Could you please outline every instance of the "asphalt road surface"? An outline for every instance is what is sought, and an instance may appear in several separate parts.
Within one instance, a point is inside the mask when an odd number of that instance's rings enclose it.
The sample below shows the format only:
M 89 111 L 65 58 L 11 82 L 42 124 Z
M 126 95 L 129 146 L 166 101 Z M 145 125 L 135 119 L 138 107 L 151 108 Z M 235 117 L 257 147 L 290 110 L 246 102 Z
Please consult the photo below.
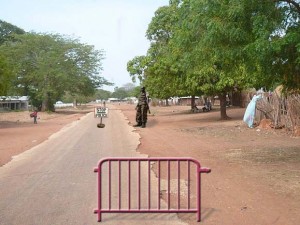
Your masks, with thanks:
M 17 156 L 9 163 L 0 168 L 0 225 L 65 225 L 69 224 L 76 225 L 109 224 L 117 225 L 122 224 L 167 224 L 186 224 L 179 220 L 176 214 L 102 214 L 102 222 L 97 222 L 97 215 L 92 212 L 97 206 L 97 175 L 93 171 L 99 160 L 105 157 L 146 157 L 135 152 L 140 140 L 138 134 L 132 131 L 133 129 L 120 111 L 110 108 L 109 117 L 104 119 L 105 128 L 97 128 L 96 124 L 100 122 L 92 113 L 67 126 L 43 143 Z

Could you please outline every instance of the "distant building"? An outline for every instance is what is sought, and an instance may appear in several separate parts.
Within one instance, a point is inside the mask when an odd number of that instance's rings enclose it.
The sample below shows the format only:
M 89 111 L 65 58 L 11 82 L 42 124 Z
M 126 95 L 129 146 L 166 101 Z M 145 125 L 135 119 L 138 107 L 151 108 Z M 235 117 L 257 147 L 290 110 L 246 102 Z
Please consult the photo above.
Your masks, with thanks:
M 108 101 L 106 101 L 110 103 L 115 102 L 119 102 L 121 100 L 117 98 L 108 98 Z
M 125 99 L 127 103 L 132 104 L 137 104 L 138 103 L 138 99 L 135 97 L 128 97 Z
M 112 98 L 108 98 L 107 102 L 111 103 L 118 102 L 126 102 L 126 99 Z
M 27 96 L 0 96 L 0 111 L 2 111 L 9 110 L 7 111 L 14 110 L 28 110 L 29 104 L 29 97 Z

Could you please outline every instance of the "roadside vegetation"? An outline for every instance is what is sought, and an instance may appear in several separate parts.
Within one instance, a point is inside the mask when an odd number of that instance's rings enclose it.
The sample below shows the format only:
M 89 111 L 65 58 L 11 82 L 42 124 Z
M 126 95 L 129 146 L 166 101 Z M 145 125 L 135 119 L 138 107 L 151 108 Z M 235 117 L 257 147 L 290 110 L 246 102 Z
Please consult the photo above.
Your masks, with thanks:
M 283 86 L 282 93 L 286 96 L 300 93 L 300 4 L 298 0 L 216 0 L 212 1 L 202 0 L 170 0 L 169 5 L 161 7 L 157 10 L 146 32 L 150 45 L 146 55 L 136 56 L 128 62 L 127 69 L 134 80 L 138 79 L 147 89 L 152 97 L 167 99 L 172 96 L 218 96 L 220 100 L 220 113 L 221 119 L 227 119 L 226 108 L 226 94 L 234 92 L 240 92 L 248 88 L 263 89 L 267 91 L 274 90 L 279 84 Z
M 79 99 L 93 95 L 97 88 L 110 83 L 101 76 L 102 66 L 102 62 L 104 58 L 104 50 L 95 50 L 94 46 L 81 43 L 78 39 L 58 34 L 51 34 L 27 32 L 13 25 L 0 20 L 0 57 L 1 61 L 0 68 L 0 78 L 1 82 L 0 92 L 0 96 L 10 95 L 29 96 L 32 104 L 33 105 L 43 111 L 54 111 L 54 103 L 59 100 L 64 96 L 69 95 L 75 103 Z
M 220 103 L 220 119 L 227 119 L 226 109 L 227 103 L 226 96 L 231 93 L 240 93 L 248 88 L 263 89 L 267 91 L 272 91 L 281 84 L 282 88 L 280 95 L 284 98 L 290 96 L 296 101 L 292 107 L 296 108 L 299 101 L 300 83 L 300 2 L 296 0 L 219 0 L 212 1 L 201 0 L 170 0 L 168 5 L 158 8 L 148 26 L 146 36 L 151 45 L 145 55 L 136 56 L 127 62 L 127 69 L 132 78 L 133 82 L 139 80 L 141 85 L 145 86 L 149 95 L 152 99 L 168 99 L 174 96 L 192 96 L 191 108 L 195 106 L 194 96 L 204 96 L 204 98 L 218 96 Z M 78 101 L 84 103 L 97 99 L 119 98 L 137 96 L 139 88 L 129 84 L 122 87 L 116 87 L 112 93 L 101 89 L 104 85 L 113 85 L 101 75 L 105 52 L 83 43 L 77 38 L 59 34 L 26 32 L 21 28 L 0 20 L 0 96 L 29 96 L 32 105 L 43 111 L 54 111 L 54 103 L 59 100 L 66 102 L 73 102 L 75 106 Z

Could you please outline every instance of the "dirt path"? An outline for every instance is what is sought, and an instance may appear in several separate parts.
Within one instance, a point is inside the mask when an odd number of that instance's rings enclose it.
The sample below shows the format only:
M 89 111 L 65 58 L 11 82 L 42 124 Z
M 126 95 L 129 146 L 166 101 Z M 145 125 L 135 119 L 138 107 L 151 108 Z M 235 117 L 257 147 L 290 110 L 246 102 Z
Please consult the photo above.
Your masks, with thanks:
M 58 113 L 54 113 L 38 112 L 38 124 L 33 124 L 33 119 L 29 117 L 30 112 L 20 112 L 0 113 L 0 166 L 4 165 L 11 160 L 14 155 L 17 155 L 41 143 L 46 140 L 53 134 L 72 122 L 79 119 L 88 112 L 89 112 L 94 108 L 84 108 L 76 110 L 58 110 Z
M 226 224 L 230 225 L 235 224 L 255 225 L 278 224 L 292 225 L 300 224 L 300 198 L 299 194 L 300 188 L 300 138 L 293 138 L 279 130 L 275 131 L 258 128 L 249 130 L 242 121 L 243 114 L 245 109 L 228 109 L 228 115 L 233 119 L 228 121 L 219 121 L 219 111 L 204 113 L 189 113 L 189 107 L 179 106 L 171 107 L 152 107 L 151 112 L 155 115 L 149 116 L 147 129 L 137 128 L 137 132 L 141 135 L 141 143 L 137 150 L 152 157 L 157 156 L 168 157 L 172 156 L 191 157 L 199 160 L 202 165 L 212 168 L 212 174 L 203 174 L 203 224 Z M 131 124 L 135 124 L 135 117 L 134 106 L 126 105 L 118 106 L 128 118 Z M 196 224 L 193 217 L 183 218 L 191 224 Z
M 268 130 L 260 128 L 250 129 L 245 126 L 242 121 L 243 114 L 245 109 L 228 109 L 228 115 L 233 119 L 228 121 L 219 121 L 219 111 L 214 111 L 207 113 L 189 113 L 189 107 L 181 106 L 173 106 L 171 107 L 152 107 L 146 129 L 139 128 L 135 130 L 141 135 L 141 143 L 137 150 L 150 156 L 173 156 L 192 157 L 199 160 L 202 165 L 212 168 L 212 174 L 203 174 L 203 209 L 202 224 L 213 225 L 231 225 L 235 224 L 256 225 L 276 224 L 281 225 L 300 225 L 300 138 L 294 138 L 287 135 L 282 130 Z M 10 161 L 12 156 L 20 153 L 40 143 L 59 130 L 73 121 L 77 120 L 86 113 L 92 111 L 92 108 L 86 110 L 63 112 L 51 115 L 40 112 L 37 126 L 33 124 L 28 112 L 7 114 L 0 113 L 0 166 Z M 115 106 L 121 110 L 128 119 L 130 124 L 134 124 L 135 116 L 134 105 L 122 104 Z M 196 224 L 195 217 L 184 214 L 180 216 L 190 224 Z

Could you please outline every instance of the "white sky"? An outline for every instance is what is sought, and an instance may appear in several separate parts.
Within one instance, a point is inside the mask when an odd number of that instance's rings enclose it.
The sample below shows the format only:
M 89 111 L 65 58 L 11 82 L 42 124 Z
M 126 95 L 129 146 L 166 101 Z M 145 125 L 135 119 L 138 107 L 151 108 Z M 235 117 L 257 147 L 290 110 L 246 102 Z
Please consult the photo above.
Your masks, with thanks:
M 103 49 L 106 55 L 103 64 L 104 69 L 101 75 L 109 81 L 115 83 L 115 86 L 122 87 L 124 84 L 133 82 L 126 68 L 129 60 L 138 55 L 145 55 L 150 43 L 145 37 L 147 28 L 157 8 L 168 4 L 170 0 L 0 0 L 0 19 L 17 26 L 29 32 L 30 31 L 46 33 L 57 33 L 69 35 L 80 38 L 81 42 L 95 46 L 96 49 Z M 104 87 L 104 89 L 112 91 L 114 87 Z

